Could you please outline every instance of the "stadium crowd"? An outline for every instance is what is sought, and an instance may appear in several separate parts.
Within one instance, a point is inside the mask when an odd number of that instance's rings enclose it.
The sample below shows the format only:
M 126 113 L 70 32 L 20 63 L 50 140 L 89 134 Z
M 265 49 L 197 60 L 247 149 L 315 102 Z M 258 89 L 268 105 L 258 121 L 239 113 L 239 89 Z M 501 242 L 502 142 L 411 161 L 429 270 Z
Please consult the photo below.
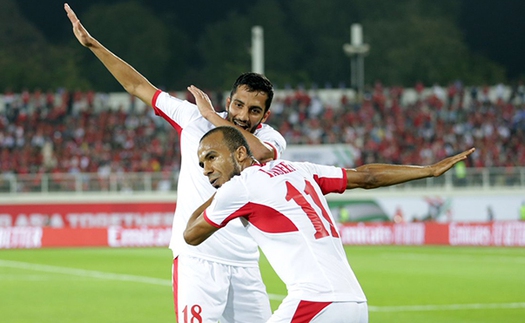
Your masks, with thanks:
M 427 89 L 420 83 L 414 87 L 415 99 L 410 102 L 402 99 L 404 89 L 397 87 L 386 88 L 378 81 L 374 87 L 365 93 L 364 98 L 361 103 L 353 103 L 343 95 L 334 105 L 328 105 L 300 90 L 273 105 L 270 123 L 274 124 L 285 137 L 289 144 L 316 144 L 345 143 L 353 145 L 361 151 L 361 159 L 356 164 L 376 162 L 407 164 L 428 164 L 471 147 L 476 147 L 477 151 L 468 161 L 471 167 L 494 167 L 525 166 L 525 90 L 523 84 L 517 85 L 505 99 L 505 89 L 502 85 L 496 86 L 493 100 L 489 94 L 489 87 L 474 87 L 466 90 L 459 81 L 446 87 L 435 85 Z
M 346 143 L 362 151 L 356 164 L 376 162 L 407 164 L 428 164 L 473 146 L 478 148 L 468 161 L 469 167 L 502 167 L 525 166 L 525 85 L 517 84 L 508 96 L 502 85 L 495 86 L 495 95 L 489 95 L 489 87 L 464 87 L 459 81 L 444 87 L 434 85 L 426 89 L 420 82 L 411 89 L 415 95 L 414 100 L 403 100 L 406 89 L 398 87 L 385 87 L 377 81 L 374 86 L 365 92 L 362 100 L 352 100 L 343 94 L 334 101 L 327 102 L 317 95 L 318 91 L 307 91 L 300 88 L 283 96 L 276 95 L 268 122 L 284 135 L 289 145 L 300 144 L 323 144 Z M 152 109 L 135 109 L 133 97 L 129 109 L 108 105 L 107 94 L 62 90 L 44 92 L 38 89 L 33 91 L 25 90 L 20 94 L 6 90 L 3 97 L 4 106 L 0 115 L 0 171 L 5 174 L 64 173 L 90 172 L 104 174 L 115 172 L 171 172 L 178 169 L 180 158 L 178 136 L 170 126 L 154 115 Z
M 148 111 L 125 110 L 121 107 L 112 107 L 107 105 L 107 94 L 98 94 L 91 92 L 70 92 L 63 90 L 43 92 L 38 90 L 32 93 L 25 91 L 20 94 L 6 92 L 4 96 L 4 114 L 0 116 L 0 169 L 3 173 L 12 172 L 19 174 L 38 173 L 68 173 L 91 172 L 103 175 L 113 172 L 150 172 L 170 170 L 179 166 L 178 136 L 168 131 L 172 128 Z

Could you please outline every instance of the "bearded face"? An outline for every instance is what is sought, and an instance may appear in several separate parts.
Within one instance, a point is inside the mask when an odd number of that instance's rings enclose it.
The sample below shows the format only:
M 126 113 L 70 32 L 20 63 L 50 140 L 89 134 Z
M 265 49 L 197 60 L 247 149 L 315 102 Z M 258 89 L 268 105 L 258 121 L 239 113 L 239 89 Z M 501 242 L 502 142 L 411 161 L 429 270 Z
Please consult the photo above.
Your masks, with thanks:
M 265 104 L 268 97 L 265 92 L 251 91 L 245 86 L 240 86 L 231 98 L 227 98 L 227 104 L 228 120 L 237 126 L 251 133 L 254 133 L 258 126 L 268 118 L 270 112 L 266 111 Z

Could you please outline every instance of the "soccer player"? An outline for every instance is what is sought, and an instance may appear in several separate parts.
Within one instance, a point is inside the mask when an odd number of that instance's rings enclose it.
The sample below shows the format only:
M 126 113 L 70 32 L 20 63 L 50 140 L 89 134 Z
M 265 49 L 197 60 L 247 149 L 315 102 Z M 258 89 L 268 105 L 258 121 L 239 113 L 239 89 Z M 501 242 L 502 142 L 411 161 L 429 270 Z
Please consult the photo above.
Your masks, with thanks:
M 132 67 L 103 46 L 87 32 L 69 5 L 65 3 L 64 8 L 72 24 L 74 33 L 79 42 L 93 52 L 129 94 L 137 97 L 154 109 L 156 114 L 168 121 L 179 132 L 181 148 L 181 165 L 177 193 L 177 203 L 170 246 L 173 252 L 173 281 L 174 303 L 178 322 L 192 322 L 251 323 L 266 322 L 271 313 L 268 296 L 259 271 L 258 262 L 259 256 L 257 244 L 245 231 L 240 221 L 234 221 L 223 233 L 216 235 L 206 243 L 196 247 L 187 245 L 183 238 L 183 232 L 191 213 L 215 192 L 198 166 L 197 149 L 200 138 L 209 130 L 219 125 L 236 125 L 246 138 L 255 155 L 262 160 L 271 160 L 279 157 L 286 145 L 284 138 L 276 131 L 264 123 L 270 114 L 269 109 L 273 96 L 273 87 L 269 80 L 259 74 L 245 73 L 237 79 L 226 102 L 226 112 L 216 114 L 207 95 L 193 85 L 187 88 L 194 96 L 205 97 L 208 103 L 205 109 L 199 109 L 196 105 L 177 99 L 158 89 Z
M 352 169 L 347 169 L 304 162 L 291 162 L 283 160 L 274 160 L 261 165 L 254 157 L 241 133 L 233 127 L 217 127 L 207 133 L 200 141 L 198 152 L 199 163 L 212 186 L 218 188 L 215 194 L 192 214 L 184 234 L 185 241 L 195 246 L 228 228 L 231 222 L 240 218 L 249 234 L 255 239 L 278 275 L 286 285 L 288 294 L 268 322 L 279 323 L 299 322 L 360 323 L 368 321 L 367 300 L 347 260 L 338 231 L 324 195 L 330 193 L 343 193 L 346 189 L 361 188 L 370 189 L 427 177 L 439 176 L 472 153 L 474 148 L 429 166 L 369 164 Z

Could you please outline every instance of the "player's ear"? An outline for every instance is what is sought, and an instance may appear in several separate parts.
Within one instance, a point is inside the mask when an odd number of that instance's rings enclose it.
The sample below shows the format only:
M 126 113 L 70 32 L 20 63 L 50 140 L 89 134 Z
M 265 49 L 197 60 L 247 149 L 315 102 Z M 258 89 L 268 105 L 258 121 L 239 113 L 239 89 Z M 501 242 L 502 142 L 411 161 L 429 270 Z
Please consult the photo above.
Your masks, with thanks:
M 249 156 L 247 150 L 245 146 L 239 146 L 236 151 L 235 154 L 236 157 L 238 162 L 244 162 Z
M 270 115 L 271 113 L 269 109 L 264 115 L 261 121 L 262 122 L 266 122 L 266 121 Z
M 230 104 L 231 102 L 231 98 L 228 96 L 226 100 L 226 104 L 225 109 L 228 113 L 229 111 Z

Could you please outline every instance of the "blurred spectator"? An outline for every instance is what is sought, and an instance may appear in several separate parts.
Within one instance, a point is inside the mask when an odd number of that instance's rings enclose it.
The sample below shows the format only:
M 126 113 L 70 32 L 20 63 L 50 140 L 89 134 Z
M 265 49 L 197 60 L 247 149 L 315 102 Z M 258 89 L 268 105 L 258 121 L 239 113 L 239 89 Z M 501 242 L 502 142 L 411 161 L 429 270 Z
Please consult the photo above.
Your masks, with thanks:
M 525 105 L 519 100 L 513 101 L 507 100 L 506 89 L 500 85 L 493 88 L 486 86 L 465 88 L 460 80 L 451 83 L 446 89 L 437 84 L 427 91 L 419 81 L 415 88 L 415 100 L 402 102 L 403 89 L 398 87 L 386 88 L 380 82 L 376 82 L 361 103 L 352 103 L 344 93 L 340 99 L 340 107 L 336 108 L 331 106 L 320 96 L 323 112 L 316 116 L 305 111 L 298 98 L 305 97 L 309 94 L 301 89 L 284 97 L 282 101 L 282 117 L 271 116 L 268 122 L 278 128 L 290 144 L 311 144 L 319 141 L 324 144 L 335 143 L 346 143 L 362 150 L 362 162 L 373 161 L 389 163 L 405 163 L 424 164 L 476 145 L 478 150 L 467 162 L 468 167 L 502 167 L 525 166 Z M 471 91 L 471 97 L 464 96 Z M 316 100 L 314 95 L 310 102 Z
M 268 122 L 280 131 L 290 144 L 329 144 L 342 143 L 354 146 L 359 152 L 356 164 L 375 162 L 407 164 L 426 164 L 474 146 L 478 149 L 466 162 L 468 167 L 505 167 L 512 175 L 512 167 L 525 166 L 525 86 L 519 81 L 510 92 L 501 84 L 491 88 L 487 86 L 465 88 L 459 80 L 443 87 L 436 83 L 427 91 L 419 81 L 413 90 L 414 100 L 403 100 L 406 90 L 398 86 L 387 88 L 378 80 L 367 92 L 362 102 L 356 102 L 343 89 L 336 98 L 332 89 L 329 96 L 316 88 L 308 92 L 304 87 L 288 88 L 283 97 L 276 96 Z M 130 98 L 130 109 L 109 105 L 109 94 L 60 89 L 56 91 L 36 89 L 31 93 L 27 88 L 18 94 L 8 89 L 4 93 L 4 113 L 0 115 L 0 171 L 4 174 L 81 173 L 86 172 L 99 173 L 99 186 L 108 189 L 110 174 L 120 172 L 162 172 L 166 174 L 176 173 L 180 162 L 179 137 L 149 109 L 142 109 Z

